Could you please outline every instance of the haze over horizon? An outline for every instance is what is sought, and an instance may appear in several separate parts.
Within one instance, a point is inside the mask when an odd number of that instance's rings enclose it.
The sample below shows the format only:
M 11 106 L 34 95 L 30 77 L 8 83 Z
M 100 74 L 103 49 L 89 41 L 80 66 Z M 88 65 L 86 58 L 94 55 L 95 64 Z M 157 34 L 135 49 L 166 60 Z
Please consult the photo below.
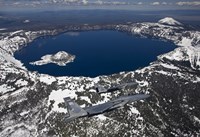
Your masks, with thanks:
M 32 10 L 36 9 L 45 10 L 61 10 L 66 9 L 64 10 L 73 9 L 113 9 L 132 10 L 199 10 L 200 8 L 200 1 L 198 0 L 194 0 L 190 1 L 186 0 L 139 0 L 110 0 L 11 0 L 9 1 L 5 0 L 1 0 L 0 3 L 0 11 L 21 10 Z

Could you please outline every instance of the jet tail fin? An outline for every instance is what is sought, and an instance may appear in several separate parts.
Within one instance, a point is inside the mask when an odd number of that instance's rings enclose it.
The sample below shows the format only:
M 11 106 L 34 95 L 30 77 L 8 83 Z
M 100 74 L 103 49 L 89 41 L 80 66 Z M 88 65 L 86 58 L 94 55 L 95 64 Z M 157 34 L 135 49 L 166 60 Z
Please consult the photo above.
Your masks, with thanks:
M 99 93 L 99 88 L 97 87 L 95 87 L 96 92 Z
M 72 117 L 77 117 L 86 116 L 87 114 L 87 112 L 83 109 L 75 102 L 69 97 L 66 97 L 65 99 L 64 97 L 64 101 L 67 108 L 68 112 L 71 118 Z

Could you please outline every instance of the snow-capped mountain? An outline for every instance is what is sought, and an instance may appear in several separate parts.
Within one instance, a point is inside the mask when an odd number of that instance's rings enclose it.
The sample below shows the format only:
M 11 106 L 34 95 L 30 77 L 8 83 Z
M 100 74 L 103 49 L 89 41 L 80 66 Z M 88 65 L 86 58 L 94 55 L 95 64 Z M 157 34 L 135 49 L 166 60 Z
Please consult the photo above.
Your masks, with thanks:
M 183 24 L 170 17 L 166 17 L 158 21 L 160 24 L 170 25 L 175 26 L 182 26 Z
M 64 31 L 73 31 L 96 30 L 107 29 L 120 31 L 134 35 L 172 41 L 178 46 L 174 51 L 159 56 L 157 61 L 153 62 L 147 67 L 129 72 L 123 72 L 107 76 L 102 76 L 94 78 L 82 77 L 55 77 L 27 70 L 20 61 L 16 60 L 13 56 L 14 52 L 27 45 L 27 43 L 41 36 L 58 34 L 63 29 L 45 30 L 37 30 L 33 31 L 23 30 L 12 32 L 1 33 L 0 36 L 0 122 L 0 137 L 27 137 L 32 136 L 37 137 L 46 136 L 50 137 L 61 136 L 65 137 L 74 136 L 169 136 L 200 136 L 200 107 L 199 102 L 200 94 L 199 90 L 200 86 L 200 59 L 200 50 L 199 46 L 200 42 L 200 31 L 188 30 L 174 20 L 170 21 L 163 19 L 165 21 L 160 21 L 156 23 L 141 23 L 110 25 L 92 25 L 66 26 Z M 71 123 L 65 123 L 64 118 L 66 111 L 63 100 L 64 97 L 68 96 L 75 99 L 82 107 L 105 102 L 119 95 L 138 93 L 149 93 L 151 97 L 145 101 L 135 102 L 126 106 L 124 109 L 120 109 L 100 115 L 95 117 L 79 119 Z M 124 92 L 109 93 L 100 95 L 95 92 L 94 86 L 99 83 L 108 87 L 112 85 L 132 81 L 136 81 L 139 86 L 132 86 L 125 89 Z M 60 54 L 56 55 L 56 59 L 63 56 Z

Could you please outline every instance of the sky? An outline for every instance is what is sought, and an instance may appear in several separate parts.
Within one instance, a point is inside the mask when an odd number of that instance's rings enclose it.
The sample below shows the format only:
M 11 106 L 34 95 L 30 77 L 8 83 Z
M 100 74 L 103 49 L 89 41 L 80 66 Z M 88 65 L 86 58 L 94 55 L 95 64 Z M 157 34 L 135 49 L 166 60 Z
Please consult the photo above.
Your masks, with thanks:
M 80 8 L 87 9 L 117 9 L 138 10 L 169 10 L 174 9 L 172 10 L 185 9 L 191 9 L 200 10 L 200 0 L 0 0 L 0 10 L 7 10 L 16 9 L 20 10 L 25 9 L 44 9 L 49 10 L 53 8 L 54 9 L 82 9 Z

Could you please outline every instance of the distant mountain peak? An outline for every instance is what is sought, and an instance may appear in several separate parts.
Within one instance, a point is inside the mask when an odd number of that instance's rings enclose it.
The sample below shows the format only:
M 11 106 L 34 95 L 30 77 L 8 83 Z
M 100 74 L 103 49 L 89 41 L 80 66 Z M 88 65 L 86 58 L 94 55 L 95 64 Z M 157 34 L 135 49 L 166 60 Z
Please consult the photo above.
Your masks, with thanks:
M 158 23 L 163 24 L 175 26 L 178 25 L 178 26 L 182 26 L 183 24 L 170 17 L 166 17 L 158 21 Z

